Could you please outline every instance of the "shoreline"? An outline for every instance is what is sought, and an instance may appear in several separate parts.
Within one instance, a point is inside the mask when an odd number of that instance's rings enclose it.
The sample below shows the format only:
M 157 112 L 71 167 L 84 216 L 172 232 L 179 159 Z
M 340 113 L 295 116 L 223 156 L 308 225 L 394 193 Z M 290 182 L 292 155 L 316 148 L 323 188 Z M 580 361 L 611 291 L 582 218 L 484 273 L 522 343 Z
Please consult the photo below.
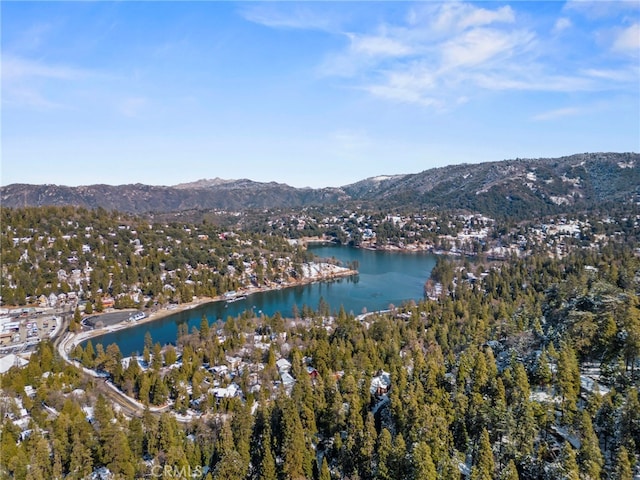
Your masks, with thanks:
M 337 242 L 330 237 L 303 237 L 295 240 L 300 242 L 303 246 L 322 244 L 349 246 L 352 248 L 372 251 L 402 253 L 426 253 L 436 255 L 463 257 L 475 257 L 479 254 L 462 251 L 454 250 L 444 250 L 435 248 L 434 245 L 427 243 L 413 243 L 402 245 L 387 244 L 379 245 L 374 241 L 367 240 L 358 245 L 350 245 Z
M 159 320 L 181 312 L 193 309 L 211 303 L 224 302 L 230 299 L 223 294 L 212 297 L 199 297 L 191 302 L 179 304 L 174 308 L 163 307 L 147 315 L 142 320 L 131 322 L 123 322 L 110 326 L 77 333 L 67 332 L 65 340 L 65 350 L 67 354 L 77 345 L 93 338 L 102 336 L 117 331 L 123 330 Z M 256 293 L 266 292 L 309 284 L 319 282 L 330 281 L 336 279 L 354 276 L 359 274 L 358 270 L 349 269 L 342 267 L 332 266 L 334 270 L 329 273 L 322 273 L 284 284 L 278 284 L 274 286 L 257 287 L 253 286 L 244 288 L 237 289 L 237 296 L 249 296 Z M 134 310 L 143 312 L 145 310 Z M 120 311 L 127 311 L 127 309 Z

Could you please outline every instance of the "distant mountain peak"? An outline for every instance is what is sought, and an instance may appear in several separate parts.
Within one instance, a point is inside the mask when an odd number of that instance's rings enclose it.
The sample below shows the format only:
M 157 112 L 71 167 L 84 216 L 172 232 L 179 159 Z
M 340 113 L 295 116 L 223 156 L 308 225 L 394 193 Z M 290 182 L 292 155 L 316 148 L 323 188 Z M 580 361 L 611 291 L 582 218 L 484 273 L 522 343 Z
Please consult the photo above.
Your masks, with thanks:
M 226 184 L 235 182 L 238 180 L 230 179 L 224 179 L 217 177 L 213 179 L 200 179 L 192 182 L 182 183 L 173 186 L 173 188 L 182 189 L 188 189 L 207 188 Z

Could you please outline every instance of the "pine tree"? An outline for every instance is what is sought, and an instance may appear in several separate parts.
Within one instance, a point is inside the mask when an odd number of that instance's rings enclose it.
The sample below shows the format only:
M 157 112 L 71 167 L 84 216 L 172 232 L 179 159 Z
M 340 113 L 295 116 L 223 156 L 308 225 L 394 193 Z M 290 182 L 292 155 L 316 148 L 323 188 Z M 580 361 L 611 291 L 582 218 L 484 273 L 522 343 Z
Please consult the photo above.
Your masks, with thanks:
M 162 368 L 163 364 L 163 360 L 160 343 L 154 343 L 151 361 L 151 369 L 157 372 Z
M 138 397 L 141 403 L 146 406 L 149 404 L 150 400 L 151 384 L 151 380 L 149 376 L 145 374 L 139 376 L 138 384 Z
M 392 480 L 394 479 L 392 467 L 390 465 L 392 449 L 392 437 L 388 429 L 383 428 L 378 438 L 377 453 L 377 468 L 376 479 L 381 480 Z
M 29 439 L 30 447 L 29 446 L 30 453 L 29 466 L 26 478 L 28 480 L 40 480 L 46 478 L 52 478 L 52 467 L 51 460 L 49 457 L 48 444 L 44 437 L 39 433 L 34 432 Z
M 569 443 L 565 441 L 561 454 L 561 462 L 560 469 L 562 473 L 562 480 L 579 480 L 579 471 L 576 459 L 576 455 L 575 451 Z
M 209 322 L 205 314 L 203 314 L 201 319 L 200 326 L 199 334 L 201 340 L 206 340 L 209 336 L 210 327 L 209 326 Z
M 71 332 L 75 332 L 79 331 L 81 327 L 80 326 L 82 318 L 82 316 L 79 307 L 76 307 L 74 314 L 69 326 L 69 331 Z
M 568 343 L 563 343 L 559 352 L 557 375 L 557 382 L 562 398 L 562 409 L 563 417 L 567 421 L 571 421 L 577 408 L 577 402 L 580 386 L 580 376 L 578 362 L 575 352 Z
M 142 422 L 139 418 L 133 417 L 129 423 L 128 436 L 128 442 L 134 458 L 141 458 L 143 454 L 144 444 L 144 435 Z
M 175 363 L 177 359 L 177 354 L 175 348 L 173 345 L 169 345 L 165 348 L 165 352 L 164 354 L 165 358 L 165 362 L 167 365 L 171 365 Z
M 393 444 L 393 448 L 391 454 L 391 461 L 393 477 L 397 479 L 409 477 L 410 467 L 408 463 L 406 443 L 401 433 L 398 433 L 394 439 Z
M 513 460 L 510 460 L 503 471 L 502 471 L 500 476 L 500 480 L 519 480 L 519 477 L 517 469 Z
M 599 480 L 604 461 L 602 455 L 599 445 L 599 441 L 593 429 L 591 419 L 587 411 L 583 411 L 581 417 L 581 422 L 582 438 L 581 447 L 578 456 L 580 467 L 581 480 Z
M 86 345 L 83 355 L 82 359 L 82 363 L 85 367 L 89 368 L 93 368 L 95 359 L 95 352 L 91 340 L 89 340 Z
M 623 446 L 619 448 L 616 458 L 614 477 L 612 477 L 616 480 L 632 480 L 633 478 L 631 460 L 628 450 Z
M 272 450 L 271 433 L 270 427 L 265 429 L 262 442 L 262 456 L 259 468 L 259 480 L 276 480 L 277 478 L 276 465 Z
M 124 432 L 118 429 L 108 441 L 111 442 L 111 447 L 107 452 L 107 466 L 112 473 L 117 477 L 119 476 L 123 478 L 130 479 L 134 478 L 135 469 L 133 464 L 134 460 Z
M 437 472 L 432 458 L 430 446 L 425 442 L 418 442 L 414 448 L 412 454 L 412 478 L 415 480 L 437 480 Z
M 551 381 L 553 373 L 549 365 L 549 361 L 547 351 L 543 350 L 538 359 L 536 365 L 535 378 L 538 384 L 543 386 L 547 386 Z
M 471 480 L 491 480 L 493 477 L 493 473 L 495 469 L 495 464 L 488 432 L 485 427 L 483 428 L 480 437 L 479 445 L 471 476 Z
M 233 450 L 232 450 L 225 453 L 221 460 L 216 465 L 213 476 L 213 480 L 243 480 L 245 477 L 245 470 L 242 459 L 239 453 Z
M 356 459 L 357 469 L 361 478 L 371 478 L 373 474 L 372 460 L 374 456 L 375 448 L 377 437 L 373 415 L 369 413 L 363 430 L 356 434 Z
M 285 399 L 282 411 L 282 449 L 283 463 L 282 468 L 285 480 L 300 480 L 308 478 L 312 475 L 312 463 L 310 460 L 305 440 L 303 427 L 297 410 L 289 399 Z
M 319 480 L 331 480 L 331 476 L 326 457 L 323 457 L 320 472 L 318 479 Z
M 628 447 L 633 444 L 640 447 L 640 401 L 637 388 L 629 388 L 626 395 L 625 401 L 623 405 L 620 418 L 621 436 L 622 443 Z
M 78 433 L 76 433 L 73 438 L 73 443 L 69 468 L 69 477 L 72 479 L 83 479 L 88 477 L 91 473 L 93 469 L 93 460 L 90 449 L 82 441 Z

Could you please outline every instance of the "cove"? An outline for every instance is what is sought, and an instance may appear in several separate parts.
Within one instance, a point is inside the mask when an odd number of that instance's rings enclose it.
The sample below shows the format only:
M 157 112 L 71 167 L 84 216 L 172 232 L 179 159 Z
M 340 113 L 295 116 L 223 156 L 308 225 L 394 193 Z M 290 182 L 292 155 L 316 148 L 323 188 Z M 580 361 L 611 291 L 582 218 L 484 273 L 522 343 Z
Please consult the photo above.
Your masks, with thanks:
M 206 315 L 210 323 L 237 316 L 250 309 L 257 315 L 263 314 L 271 316 L 279 311 L 284 317 L 291 316 L 294 304 L 300 311 L 303 305 L 317 309 L 321 298 L 330 306 L 332 312 L 337 312 L 342 305 L 346 311 L 355 315 L 368 311 L 388 309 L 391 304 L 398 306 L 409 301 L 423 299 L 423 286 L 436 263 L 436 256 L 425 252 L 397 252 L 375 251 L 335 245 L 310 245 L 309 250 L 320 259 L 333 258 L 345 265 L 356 260 L 359 275 L 326 282 L 321 282 L 256 293 L 244 299 L 230 303 L 219 301 L 210 303 L 147 323 L 95 337 L 91 340 L 94 345 L 101 343 L 105 346 L 115 342 L 125 357 L 143 351 L 145 333 L 150 333 L 154 342 L 162 344 L 175 343 L 179 324 L 187 323 L 189 331 L 194 327 L 199 328 L 202 316 Z

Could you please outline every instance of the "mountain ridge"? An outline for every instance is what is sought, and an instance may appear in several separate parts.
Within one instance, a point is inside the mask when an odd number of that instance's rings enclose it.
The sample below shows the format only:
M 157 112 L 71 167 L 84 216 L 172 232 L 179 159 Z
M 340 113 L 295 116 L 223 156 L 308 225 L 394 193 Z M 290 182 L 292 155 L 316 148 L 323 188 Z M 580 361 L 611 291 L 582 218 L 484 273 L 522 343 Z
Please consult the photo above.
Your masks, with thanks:
M 355 202 L 394 208 L 412 207 L 466 210 L 495 215 L 501 213 L 518 217 L 556 213 L 569 209 L 592 208 L 611 201 L 625 201 L 640 196 L 640 154 L 632 152 L 622 153 L 586 153 L 556 158 L 520 159 L 450 165 L 408 174 L 378 175 L 342 187 L 298 188 L 276 182 L 258 182 L 248 179 L 203 179 L 171 186 L 159 186 L 140 184 L 109 185 L 101 184 L 79 186 L 15 184 L 0 187 L 0 198 L 4 207 L 58 205 L 74 205 L 89 208 L 102 208 L 132 213 L 175 212 L 196 209 L 238 210 L 291 207 L 296 208 L 314 205 L 336 205 Z

